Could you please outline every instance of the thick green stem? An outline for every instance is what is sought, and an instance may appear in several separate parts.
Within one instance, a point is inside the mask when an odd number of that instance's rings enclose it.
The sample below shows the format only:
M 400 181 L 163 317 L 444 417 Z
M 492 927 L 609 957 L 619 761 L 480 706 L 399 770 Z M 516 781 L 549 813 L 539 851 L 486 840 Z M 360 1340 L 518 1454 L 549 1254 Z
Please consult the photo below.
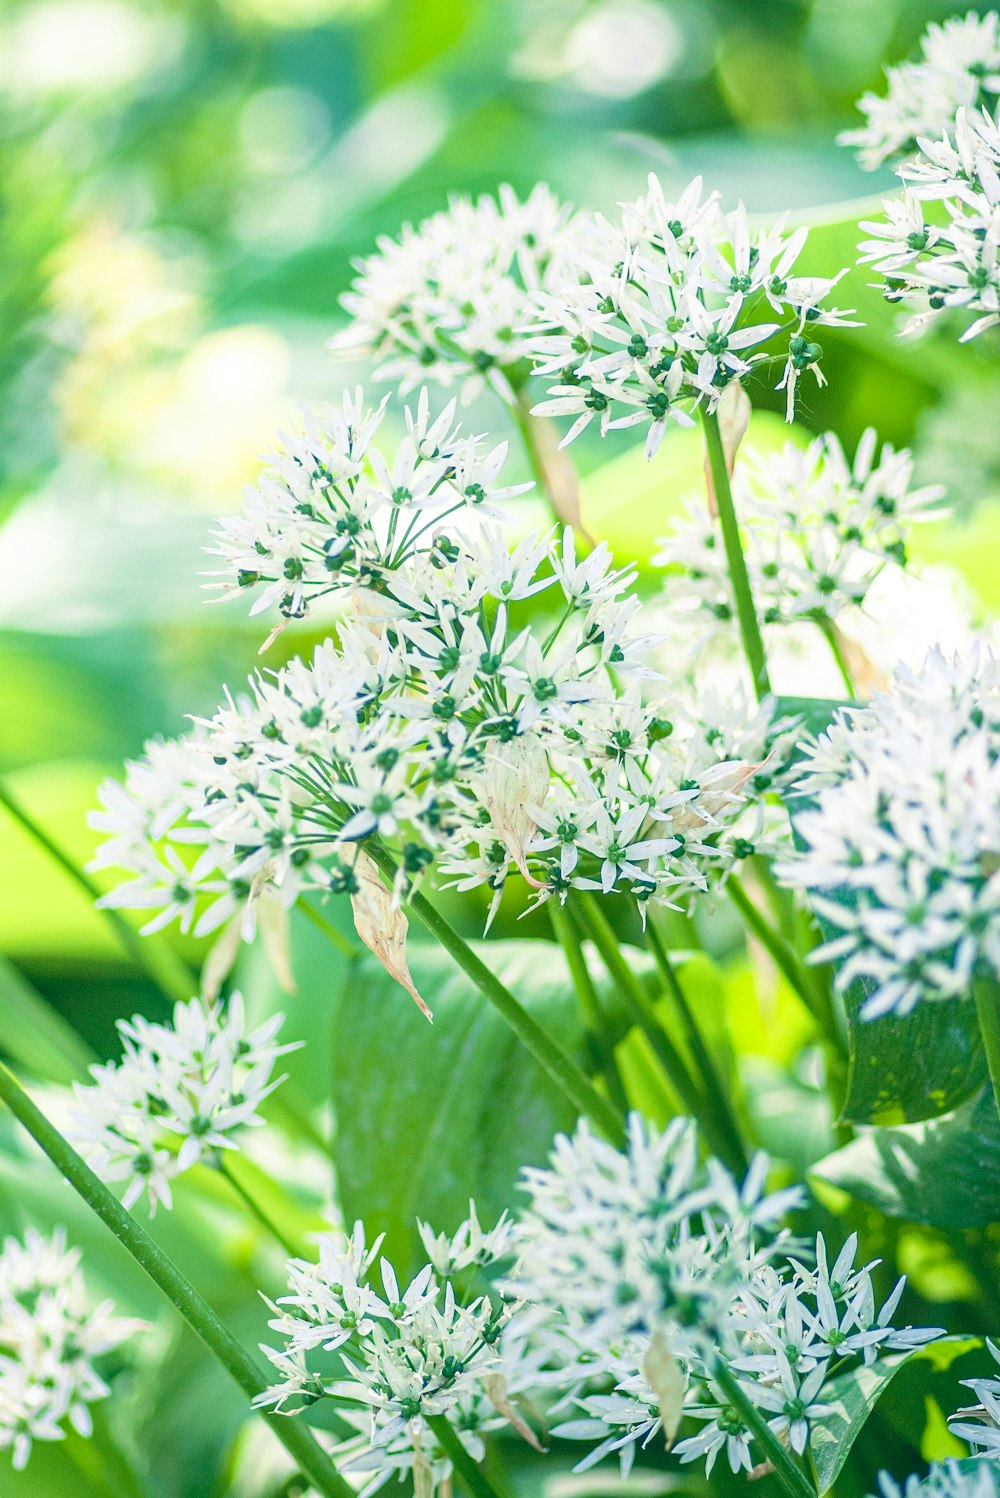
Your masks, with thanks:
M 703 409 L 702 416 L 709 466 L 734 596 L 741 637 L 758 701 L 771 692 L 765 652 L 742 546 L 719 424 L 717 416 Z
M 176 1308 L 251 1401 L 268 1387 L 259 1365 L 236 1340 L 210 1306 L 66 1140 L 36 1106 L 9 1069 L 0 1062 L 0 1097 L 69 1183 Z M 352 1492 L 306 1425 L 289 1417 L 262 1415 L 310 1483 L 326 1498 L 352 1498 Z
M 187 1002 L 198 989 L 197 981 L 180 958 L 164 945 L 144 939 L 115 908 L 98 906 L 100 912 L 123 949 L 133 962 L 146 973 L 154 984 L 169 1000 Z M 64 851 L 25 810 L 4 784 L 0 781 L 0 803 L 31 837 L 96 904 L 103 893 L 93 880 Z
M 500 1493 L 466 1449 L 446 1415 L 424 1416 L 429 1428 L 448 1457 L 466 1489 L 475 1498 L 502 1498 Z
M 548 907 L 553 930 L 563 949 L 581 1008 L 592 1038 L 596 1061 L 603 1072 L 612 1101 L 624 1113 L 628 1113 L 628 1099 L 614 1053 L 614 1043 L 609 1037 L 606 1017 L 601 1006 L 596 987 L 589 971 L 576 926 L 557 900 L 549 900 Z
M 746 1161 L 741 1134 L 728 1087 L 720 1074 L 691 1011 L 686 995 L 662 940 L 650 915 L 647 919 L 646 938 L 661 976 L 679 1014 L 693 1059 L 700 1072 L 703 1085 L 709 1096 L 716 1100 L 726 1129 L 730 1136 L 732 1152 L 742 1157 L 745 1166 Z
M 996 1106 L 1000 1115 L 1000 986 L 995 979 L 978 977 L 973 980 L 972 991 Z
M 614 1143 L 624 1143 L 626 1122 L 618 1110 L 595 1088 L 572 1058 L 550 1037 L 426 897 L 420 891 L 411 890 L 406 898 L 410 907 L 429 931 L 462 969 L 493 1006 L 539 1064 L 573 1103 L 581 1114 L 586 1114 Z M 375 862 L 391 881 L 397 872 L 391 856 L 375 844 L 368 849 Z
M 745 1154 L 715 1113 L 712 1099 L 703 1093 L 689 1072 L 684 1058 L 665 1031 L 643 986 L 624 958 L 617 937 L 593 895 L 586 893 L 576 896 L 572 907 L 596 946 L 607 969 L 617 986 L 622 999 L 635 1024 L 639 1027 L 686 1110 L 697 1120 L 711 1149 L 735 1171 L 742 1173 L 748 1168 Z
M 720 1360 L 712 1371 L 712 1379 L 729 1405 L 737 1412 L 770 1463 L 777 1478 L 793 1498 L 816 1498 L 816 1490 L 792 1456 L 768 1425 L 765 1417 L 745 1392 L 737 1379 Z

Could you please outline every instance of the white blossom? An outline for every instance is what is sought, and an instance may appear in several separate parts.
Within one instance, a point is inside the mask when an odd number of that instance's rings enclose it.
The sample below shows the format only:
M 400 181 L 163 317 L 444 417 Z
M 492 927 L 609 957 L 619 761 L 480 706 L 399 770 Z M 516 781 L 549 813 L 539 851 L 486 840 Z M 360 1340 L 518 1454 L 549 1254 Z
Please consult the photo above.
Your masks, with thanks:
M 915 332 L 945 313 L 959 312 L 967 319 L 960 341 L 965 342 L 1000 323 L 1000 265 L 997 258 L 1000 239 L 1000 131 L 993 113 L 960 108 L 941 137 L 920 137 L 918 154 L 897 170 L 903 185 L 902 202 L 884 201 L 885 219 L 860 224 L 871 237 L 860 244 L 860 264 L 870 264 L 883 275 L 886 300 L 918 308 L 904 331 Z M 925 203 L 932 204 L 925 219 Z
M 15 1470 L 21 1471 L 28 1462 L 33 1441 L 63 1440 L 66 1422 L 85 1438 L 92 1433 L 91 1405 L 111 1392 L 101 1372 L 101 1358 L 143 1327 L 143 1323 L 112 1316 L 112 1302 L 91 1306 L 79 1266 L 79 1251 L 67 1248 L 65 1231 L 58 1229 L 48 1238 L 30 1228 L 22 1241 L 8 1236 L 0 1253 L 0 1448 L 10 1448 Z
M 792 273 L 807 236 L 802 228 L 786 238 L 782 229 L 751 230 L 744 207 L 724 215 L 714 193 L 705 198 L 700 178 L 691 183 L 675 204 L 668 201 L 659 179 L 650 175 L 647 195 L 625 206 L 618 224 L 598 217 L 592 232 L 574 240 L 573 274 L 538 297 L 537 333 L 530 342 L 537 374 L 550 377 L 549 398 L 533 407 L 537 414 L 575 417 L 562 443 L 570 442 L 598 417 L 602 434 L 613 428 L 647 425 L 647 457 L 654 454 L 670 421 L 690 425 L 695 406 L 714 409 L 727 385 L 777 361 L 784 366 L 779 387 L 787 391 L 790 420 L 798 381 L 807 370 L 821 381 L 822 348 L 812 334 L 821 327 L 851 325 L 848 315 L 825 304 L 838 279 L 800 278 Z M 764 350 L 774 340 L 781 346 L 778 355 Z
M 922 137 L 934 137 L 952 126 L 958 108 L 992 105 L 1000 92 L 1000 38 L 997 12 L 969 12 L 963 17 L 954 17 L 942 23 L 931 23 L 922 38 L 918 59 L 886 68 L 887 90 L 883 96 L 868 91 L 857 105 L 867 117 L 867 125 L 841 133 L 839 143 L 856 148 L 862 165 L 871 170 L 886 161 L 912 155 Z
M 341 302 L 353 321 L 332 343 L 339 352 L 377 360 L 377 377 L 394 381 L 405 393 L 424 381 L 459 387 L 465 403 L 487 384 L 506 401 L 512 401 L 527 372 L 523 327 L 533 319 L 536 295 L 559 278 L 561 262 L 579 231 L 579 220 L 540 183 L 522 203 L 508 185 L 501 186 L 496 198 L 485 195 L 476 200 L 453 196 L 447 209 L 414 226 L 406 225 L 397 239 L 381 236 L 376 253 L 357 262 L 359 276 Z
M 751 588 L 763 625 L 770 626 L 805 619 L 832 623 L 846 606 L 861 606 L 885 566 L 905 566 L 911 524 L 938 515 L 943 488 L 914 485 L 911 452 L 879 444 L 874 429 L 866 429 L 850 461 L 833 432 L 817 437 L 804 449 L 792 442 L 765 458 L 751 450 L 743 453 L 732 484 Z M 736 608 L 719 524 L 700 497 L 691 501 L 687 515 L 664 541 L 653 563 L 665 568 L 664 603 L 672 616 L 694 624 L 703 619 L 706 632 L 735 627 Z
M 171 1183 L 199 1160 L 211 1161 L 216 1151 L 237 1149 L 240 1130 L 261 1125 L 260 1105 L 283 1079 L 272 1077 L 276 1059 L 296 1046 L 275 1043 L 283 1017 L 278 1014 L 254 1029 L 248 1025 L 241 996 L 235 993 L 225 1006 L 196 999 L 175 1006 L 170 1026 L 137 1016 L 117 1023 L 124 1051 L 120 1061 L 91 1066 L 92 1084 L 74 1086 L 75 1104 L 67 1132 L 105 1181 L 127 1181 L 123 1202 L 129 1209 L 146 1191 L 152 1216 L 158 1204 L 172 1205 Z
M 967 997 L 974 976 L 1000 970 L 1000 666 L 984 646 L 963 659 L 932 651 L 921 671 L 899 668 L 891 688 L 862 710 L 844 710 L 812 749 L 802 789 L 811 800 L 795 819 L 803 850 L 782 865 L 784 879 L 809 893 L 812 905 L 838 932 L 814 955 L 817 961 L 837 959 L 840 988 L 860 977 L 868 989 L 863 1016 L 909 1012 L 919 1001 Z

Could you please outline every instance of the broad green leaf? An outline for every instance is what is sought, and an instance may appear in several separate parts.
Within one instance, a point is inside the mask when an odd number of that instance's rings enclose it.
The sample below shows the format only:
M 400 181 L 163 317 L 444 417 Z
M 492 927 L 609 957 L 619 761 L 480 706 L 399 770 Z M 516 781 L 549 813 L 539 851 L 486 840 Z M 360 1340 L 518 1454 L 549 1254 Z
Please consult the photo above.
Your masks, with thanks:
M 911 1354 L 901 1353 L 880 1360 L 870 1366 L 861 1366 L 830 1381 L 823 1389 L 822 1401 L 832 1411 L 812 1427 L 810 1441 L 820 1498 L 832 1487 L 844 1465 L 856 1440 L 879 1398 Z
M 831 1489 L 841 1471 L 860 1432 L 876 1404 L 898 1372 L 910 1361 L 928 1360 L 938 1369 L 944 1368 L 978 1343 L 978 1339 L 947 1338 L 915 1352 L 903 1352 L 880 1359 L 870 1366 L 860 1366 L 833 1379 L 825 1385 L 821 1395 L 822 1402 L 831 1407 L 831 1413 L 812 1427 L 810 1445 L 820 1498 Z
M 845 990 L 850 1049 L 847 1092 L 841 1118 L 852 1123 L 898 1124 L 919 1122 L 951 1111 L 982 1087 L 988 1073 L 972 1003 L 959 999 L 919 1003 L 907 1016 L 889 1015 L 872 1020 L 862 1020 L 859 1015 L 867 994 L 860 981 Z
M 516 1203 L 515 1179 L 521 1166 L 544 1161 L 555 1133 L 574 1126 L 574 1109 L 523 1048 L 489 1004 L 445 953 L 414 943 L 409 958 L 414 979 L 434 1011 L 433 1026 L 372 958 L 360 960 L 333 1004 L 333 1091 L 336 1123 L 335 1154 L 342 1209 L 348 1222 L 364 1216 L 371 1233 L 386 1231 L 388 1252 L 408 1268 L 416 1254 L 415 1217 L 429 1220 L 437 1230 L 453 1231 L 467 1213 L 470 1195 L 487 1224 Z M 478 944 L 480 955 L 536 1019 L 583 1065 L 586 1060 L 583 1032 L 562 952 L 552 944 L 532 941 L 500 941 Z
M 946 1228 L 968 1229 L 1000 1222 L 1000 1122 L 989 1087 L 945 1117 L 903 1127 L 871 1129 L 814 1166 L 814 1174 L 894 1218 Z

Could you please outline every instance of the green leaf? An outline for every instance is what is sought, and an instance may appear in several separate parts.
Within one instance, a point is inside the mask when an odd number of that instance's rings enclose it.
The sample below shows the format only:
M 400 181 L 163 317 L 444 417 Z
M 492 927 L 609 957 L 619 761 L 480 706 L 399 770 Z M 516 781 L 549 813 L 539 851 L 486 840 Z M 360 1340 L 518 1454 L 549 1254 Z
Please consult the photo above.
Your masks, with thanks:
M 574 1126 L 573 1108 L 524 1050 L 500 1018 L 447 955 L 430 946 L 411 945 L 410 966 L 416 985 L 430 1003 L 435 1017 L 431 1026 L 373 958 L 359 961 L 335 1002 L 333 1021 L 335 1156 L 341 1202 L 346 1221 L 363 1216 L 371 1233 L 387 1232 L 387 1253 L 409 1268 L 419 1253 L 414 1218 L 428 1219 L 438 1230 L 452 1231 L 467 1214 L 470 1195 L 486 1224 L 514 1205 L 518 1170 L 546 1159 L 554 1134 Z M 499 941 L 475 944 L 482 957 L 539 1022 L 584 1066 L 588 1058 L 563 953 L 550 942 Z
M 841 1119 L 854 1123 L 898 1124 L 919 1122 L 951 1111 L 982 1087 L 988 1074 L 973 1005 L 962 998 L 920 1003 L 906 1016 L 887 1015 L 873 1020 L 863 1020 L 858 1016 L 869 992 L 859 980 L 845 991 L 850 1047 L 847 1091 Z
M 979 1228 L 1000 1221 L 1000 1123 L 990 1088 L 945 1117 L 902 1127 L 872 1129 L 820 1162 L 813 1170 L 817 1176 L 893 1217 L 943 1228 Z
M 869 1366 L 860 1366 L 833 1379 L 825 1385 L 821 1395 L 822 1402 L 831 1407 L 831 1412 L 811 1429 L 810 1446 L 820 1498 L 830 1490 L 844 1466 L 852 1448 L 874 1407 L 900 1369 L 910 1360 L 930 1358 L 938 1368 L 951 1353 L 951 1360 L 964 1354 L 970 1347 L 969 1339 L 945 1339 L 928 1348 L 895 1354 L 881 1359 Z

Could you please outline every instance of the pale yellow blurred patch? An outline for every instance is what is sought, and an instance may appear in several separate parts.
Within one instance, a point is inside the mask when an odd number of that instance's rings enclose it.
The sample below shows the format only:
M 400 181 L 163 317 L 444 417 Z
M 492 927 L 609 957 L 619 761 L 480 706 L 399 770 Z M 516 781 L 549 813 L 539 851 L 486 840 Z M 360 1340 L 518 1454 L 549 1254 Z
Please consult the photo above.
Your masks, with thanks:
M 221 497 L 237 498 L 242 485 L 256 475 L 260 452 L 272 442 L 275 428 L 287 412 L 290 357 L 287 341 L 272 328 L 249 323 L 215 331 L 205 331 L 197 262 L 181 253 L 168 254 L 152 237 L 129 233 L 100 221 L 88 226 L 63 247 L 53 269 L 52 302 L 70 357 L 55 395 L 67 443 L 97 455 L 111 472 L 178 491 L 183 497 L 215 507 Z

